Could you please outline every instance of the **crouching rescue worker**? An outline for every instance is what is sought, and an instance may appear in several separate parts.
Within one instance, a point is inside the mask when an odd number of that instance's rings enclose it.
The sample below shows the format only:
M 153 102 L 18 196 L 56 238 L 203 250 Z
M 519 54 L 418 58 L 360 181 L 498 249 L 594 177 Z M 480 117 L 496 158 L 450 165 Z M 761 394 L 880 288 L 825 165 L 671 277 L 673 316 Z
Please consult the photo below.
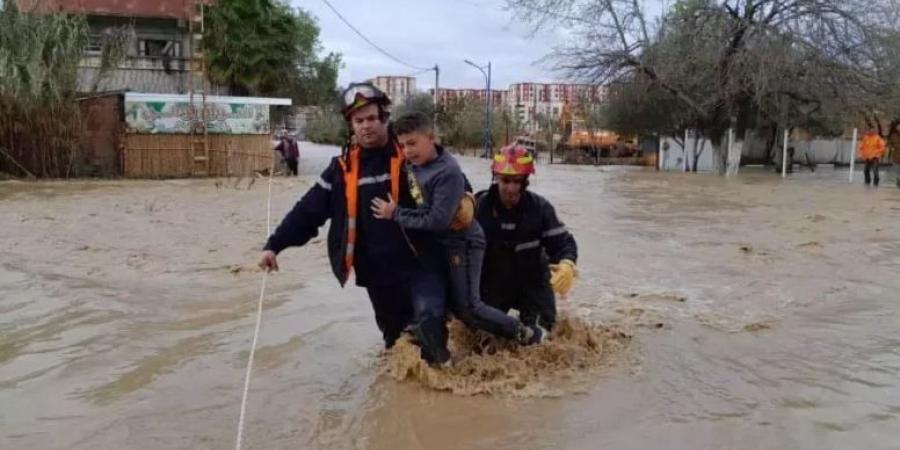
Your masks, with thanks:
M 288 247 L 301 246 L 317 235 L 318 228 L 330 219 L 327 243 L 329 257 L 333 272 L 342 287 L 346 284 L 351 272 L 355 272 L 356 284 L 366 289 L 373 308 L 377 325 L 382 333 L 386 348 L 391 348 L 407 326 L 413 323 L 425 360 L 438 363 L 448 360 L 446 323 L 446 281 L 439 271 L 425 269 L 416 256 L 415 243 L 422 244 L 426 236 L 407 236 L 397 223 L 375 219 L 368 207 L 374 198 L 398 198 L 401 205 L 415 206 L 409 193 L 403 152 L 388 127 L 390 99 L 370 83 L 353 83 L 343 94 L 343 113 L 351 128 L 352 136 L 339 157 L 334 157 L 319 179 L 290 211 L 266 243 L 259 265 L 265 270 L 279 270 L 276 255 Z
M 395 202 L 376 198 L 371 208 L 377 218 L 396 221 L 403 229 L 429 232 L 438 238 L 443 248 L 436 249 L 446 260 L 449 270 L 451 311 L 470 328 L 479 329 L 526 345 L 540 343 L 545 333 L 537 325 L 525 326 L 518 319 L 484 303 L 481 299 L 480 284 L 485 248 L 485 236 L 479 224 L 473 220 L 474 198 L 466 192 L 466 178 L 455 158 L 434 142 L 434 132 L 430 117 L 413 111 L 400 117 L 394 123 L 394 129 L 404 149 L 407 161 L 410 165 L 408 177 L 411 193 L 416 204 L 415 208 L 398 207 Z
M 556 304 L 554 292 L 564 297 L 569 291 L 576 276 L 577 246 L 573 236 L 558 219 L 554 207 L 542 196 L 527 190 L 530 175 L 535 173 L 533 157 L 523 147 L 507 146 L 494 156 L 491 168 L 495 182 L 489 189 L 477 195 L 476 218 L 485 232 L 487 244 L 482 280 L 482 297 L 485 302 L 504 311 L 514 308 L 519 311 L 521 320 L 527 325 L 537 325 L 550 330 L 556 322 Z

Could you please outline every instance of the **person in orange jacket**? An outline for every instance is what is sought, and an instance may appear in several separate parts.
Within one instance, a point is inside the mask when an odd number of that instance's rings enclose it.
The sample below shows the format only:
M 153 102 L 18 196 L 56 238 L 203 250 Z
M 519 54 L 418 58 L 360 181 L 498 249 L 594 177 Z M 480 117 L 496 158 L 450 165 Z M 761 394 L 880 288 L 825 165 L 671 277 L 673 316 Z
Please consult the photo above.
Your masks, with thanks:
M 888 138 L 889 147 L 891 150 L 891 157 L 893 165 L 893 170 L 895 175 L 895 179 L 897 187 L 900 188 L 900 123 L 897 123 L 893 129 L 889 131 Z
M 874 180 L 874 186 L 878 187 L 879 181 L 879 160 L 884 156 L 886 147 L 884 139 L 878 135 L 874 128 L 869 128 L 859 145 L 858 154 L 864 160 L 865 164 L 864 174 L 865 178 L 865 184 L 870 185 Z M 870 171 L 874 172 L 874 177 L 870 177 Z

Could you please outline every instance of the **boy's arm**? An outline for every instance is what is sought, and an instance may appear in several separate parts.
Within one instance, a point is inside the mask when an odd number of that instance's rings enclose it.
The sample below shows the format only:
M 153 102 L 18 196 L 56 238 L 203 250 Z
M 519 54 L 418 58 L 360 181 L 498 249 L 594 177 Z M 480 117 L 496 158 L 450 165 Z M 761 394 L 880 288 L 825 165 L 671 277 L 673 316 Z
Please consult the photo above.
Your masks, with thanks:
M 472 193 L 474 192 L 472 187 L 468 179 L 463 172 L 464 184 L 464 191 L 468 193 Z
M 438 232 L 443 232 L 448 230 L 459 206 L 460 201 L 464 193 L 464 177 L 460 174 L 443 174 L 437 176 L 433 183 L 429 198 L 429 204 L 418 208 L 397 208 L 394 212 L 393 217 L 403 228 L 415 230 Z
M 318 234 L 318 228 L 330 218 L 331 208 L 331 200 L 334 178 L 341 175 L 337 161 L 333 159 L 330 166 L 322 173 L 320 178 L 295 205 L 282 221 L 275 231 L 269 238 L 264 249 L 278 253 L 286 248 L 294 246 L 302 246 Z

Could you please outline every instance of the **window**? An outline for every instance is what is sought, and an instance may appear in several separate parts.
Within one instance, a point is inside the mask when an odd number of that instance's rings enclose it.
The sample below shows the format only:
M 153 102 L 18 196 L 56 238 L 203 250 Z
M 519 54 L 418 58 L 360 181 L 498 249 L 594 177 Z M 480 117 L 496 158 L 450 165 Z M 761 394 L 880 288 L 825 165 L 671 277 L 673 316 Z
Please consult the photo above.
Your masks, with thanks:
M 139 41 L 139 50 L 138 55 L 145 57 L 161 57 L 163 56 L 176 57 L 180 56 L 180 43 L 168 40 L 154 39 L 143 39 Z
M 88 37 L 88 41 L 83 52 L 87 55 L 99 55 L 102 53 L 103 43 L 103 39 L 101 35 L 93 34 Z

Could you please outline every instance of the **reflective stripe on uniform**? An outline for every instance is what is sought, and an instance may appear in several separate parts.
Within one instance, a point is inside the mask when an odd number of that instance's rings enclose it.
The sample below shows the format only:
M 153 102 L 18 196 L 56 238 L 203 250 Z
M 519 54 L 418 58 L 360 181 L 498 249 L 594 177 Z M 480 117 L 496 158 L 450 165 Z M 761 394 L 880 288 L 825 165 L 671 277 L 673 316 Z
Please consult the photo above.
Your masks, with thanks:
M 390 180 L 391 184 L 390 192 L 394 199 L 399 199 L 401 169 L 404 162 L 404 156 L 401 150 L 395 144 L 394 153 L 390 161 L 390 173 L 367 177 L 359 178 L 359 171 L 360 165 L 359 156 L 361 149 L 357 146 L 349 150 L 346 155 L 338 159 L 343 173 L 344 190 L 347 212 L 346 247 L 344 258 L 344 273 L 341 279 L 343 284 L 353 267 L 354 259 L 354 252 L 357 235 L 358 191 L 359 186 L 378 183 Z M 322 179 L 316 183 L 329 190 L 333 187 Z
M 357 185 L 360 186 L 384 182 L 390 180 L 390 175 L 385 173 L 380 175 L 360 178 Z
M 568 231 L 567 230 L 564 225 L 556 228 L 547 231 L 542 234 L 543 237 L 550 237 L 559 235 L 564 234 Z
M 535 240 L 516 245 L 514 249 L 517 252 L 535 248 L 537 248 L 541 245 L 539 240 Z

